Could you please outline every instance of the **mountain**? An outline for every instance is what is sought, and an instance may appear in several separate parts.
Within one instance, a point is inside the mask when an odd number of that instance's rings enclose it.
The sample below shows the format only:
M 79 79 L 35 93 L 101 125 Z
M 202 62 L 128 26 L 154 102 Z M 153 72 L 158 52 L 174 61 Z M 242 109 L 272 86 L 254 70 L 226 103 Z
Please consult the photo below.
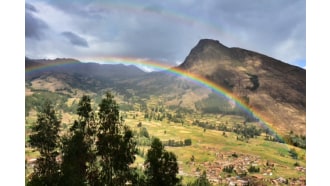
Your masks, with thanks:
M 229 48 L 215 40 L 205 39 L 201 39 L 198 43 L 191 51 L 179 68 L 195 74 L 198 74 L 224 87 L 234 94 L 246 100 L 247 104 L 259 113 L 262 117 L 266 118 L 272 127 L 281 132 L 286 133 L 291 130 L 299 133 L 304 134 L 306 130 L 306 70 L 283 62 L 259 53 L 239 48 Z
M 45 90 L 55 93 L 65 94 L 73 97 L 86 93 L 96 95 L 110 89 L 123 99 L 122 101 L 132 105 L 140 105 L 150 104 L 148 108 L 161 104 L 168 108 L 193 112 L 223 115 L 228 114 L 240 115 L 248 118 L 245 113 L 226 99 L 219 96 L 210 90 L 193 82 L 188 78 L 174 75 L 165 71 L 147 73 L 135 66 L 127 66 L 119 64 L 100 64 L 91 62 L 87 63 L 72 59 L 59 58 L 54 60 L 38 60 L 25 58 L 26 70 L 26 89 L 27 95 L 31 95 L 34 91 Z M 286 134 L 291 131 L 300 134 L 306 134 L 306 70 L 283 62 L 259 53 L 239 48 L 229 48 L 215 40 L 207 39 L 202 39 L 192 50 L 181 65 L 174 67 L 206 78 L 225 88 L 233 94 L 239 97 L 276 131 L 281 134 Z
M 46 72 L 51 73 L 61 73 L 76 74 L 95 78 L 119 80 L 131 78 L 135 78 L 139 76 L 145 75 L 146 73 L 137 67 L 133 65 L 126 66 L 122 64 L 114 64 L 110 65 L 104 64 L 100 64 L 91 62 L 87 63 L 87 62 L 83 63 L 78 60 L 74 59 L 64 58 L 57 58 L 53 60 L 47 59 L 30 59 L 26 57 L 25 62 L 26 69 L 33 69 L 35 68 L 40 69 L 27 74 L 26 78 L 37 77 Z M 53 68 L 46 68 L 51 67 Z

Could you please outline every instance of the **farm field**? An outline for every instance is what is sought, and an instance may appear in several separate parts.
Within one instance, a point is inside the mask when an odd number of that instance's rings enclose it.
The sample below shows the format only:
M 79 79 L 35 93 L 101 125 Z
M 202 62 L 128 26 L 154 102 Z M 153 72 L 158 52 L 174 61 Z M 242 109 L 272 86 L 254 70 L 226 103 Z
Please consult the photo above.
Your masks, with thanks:
M 260 168 L 259 173 L 247 173 L 247 175 L 253 176 L 267 180 L 271 183 L 271 180 L 282 178 L 295 180 L 304 179 L 306 175 L 305 171 L 306 163 L 305 164 L 306 151 L 302 149 L 286 144 L 264 140 L 266 134 L 250 139 L 246 142 L 237 140 L 237 134 L 230 132 L 226 132 L 214 130 L 210 130 L 195 126 L 190 123 L 175 123 L 166 121 L 165 122 L 144 120 L 143 113 L 129 112 L 124 122 L 134 130 L 138 132 L 142 127 L 146 128 L 151 138 L 153 136 L 157 137 L 164 141 L 172 140 L 177 141 L 183 141 L 190 138 L 192 142 L 192 146 L 174 147 L 166 146 L 166 149 L 175 153 L 178 159 L 180 171 L 179 175 L 183 176 L 184 183 L 189 182 L 193 177 L 197 177 L 205 170 L 209 179 L 217 183 L 226 180 L 225 178 L 234 177 L 241 173 L 242 175 L 252 165 Z M 217 120 L 220 123 L 226 121 L 230 123 L 232 121 L 239 122 L 239 118 L 235 116 L 227 116 Z M 222 169 L 232 164 L 237 169 L 237 173 L 231 173 L 223 172 Z M 298 154 L 298 159 L 293 159 L 290 154 L 290 149 L 295 149 Z M 142 166 L 144 159 L 140 155 L 136 161 L 135 166 Z M 204 118 L 198 118 L 210 122 L 214 122 L 214 118 L 208 116 Z M 148 146 L 139 146 L 138 148 L 146 154 Z M 141 122 L 142 126 L 138 128 L 137 124 Z M 197 118 L 199 116 L 189 116 Z M 140 117 L 132 117 L 137 115 Z

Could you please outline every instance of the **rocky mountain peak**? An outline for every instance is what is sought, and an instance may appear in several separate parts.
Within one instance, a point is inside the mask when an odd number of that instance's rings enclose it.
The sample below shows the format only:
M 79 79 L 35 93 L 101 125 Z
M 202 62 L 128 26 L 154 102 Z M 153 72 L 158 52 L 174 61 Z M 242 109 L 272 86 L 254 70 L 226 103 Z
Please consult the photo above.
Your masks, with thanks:
M 190 68 L 196 65 L 202 65 L 202 63 L 209 62 L 214 62 L 215 60 L 224 59 L 229 59 L 231 55 L 230 54 L 230 48 L 227 47 L 221 43 L 217 40 L 207 39 L 201 39 L 195 47 L 191 50 L 189 54 L 185 60 L 179 67 L 185 69 Z

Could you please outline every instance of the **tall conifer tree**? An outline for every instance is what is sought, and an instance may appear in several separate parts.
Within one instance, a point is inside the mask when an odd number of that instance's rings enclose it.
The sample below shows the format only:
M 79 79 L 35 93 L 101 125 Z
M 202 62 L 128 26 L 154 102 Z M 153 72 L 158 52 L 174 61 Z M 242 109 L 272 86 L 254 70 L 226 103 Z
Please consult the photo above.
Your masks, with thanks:
M 40 153 L 40 157 L 36 161 L 32 175 L 31 179 L 27 185 L 46 185 L 50 186 L 58 184 L 59 174 L 59 165 L 56 160 L 56 158 L 59 154 L 58 150 L 59 146 L 59 131 L 60 121 L 57 116 L 55 112 L 54 107 L 48 99 L 44 104 L 41 110 L 38 114 L 36 124 L 32 128 L 32 132 L 29 142 L 31 146 L 36 149 Z
M 109 91 L 99 105 L 99 111 L 98 115 L 99 120 L 98 141 L 96 142 L 98 155 L 100 156 L 101 175 L 101 181 L 102 185 L 124 185 L 126 182 L 131 180 L 131 171 L 129 165 L 133 163 L 135 159 L 135 154 L 137 153 L 136 144 L 133 139 L 133 133 L 128 127 L 124 125 L 123 120 L 119 115 L 119 108 L 112 94 Z

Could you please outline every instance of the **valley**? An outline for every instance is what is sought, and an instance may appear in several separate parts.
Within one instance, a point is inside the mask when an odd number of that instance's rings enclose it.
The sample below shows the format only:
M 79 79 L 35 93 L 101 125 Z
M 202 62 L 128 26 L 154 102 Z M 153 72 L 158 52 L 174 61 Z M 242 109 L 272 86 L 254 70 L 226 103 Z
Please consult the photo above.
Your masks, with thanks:
M 133 166 L 143 171 L 144 167 L 145 155 L 150 146 L 153 137 L 157 137 L 162 141 L 168 151 L 174 152 L 178 159 L 179 168 L 179 172 L 178 176 L 183 178 L 182 184 L 186 184 L 193 181 L 201 175 L 203 171 L 206 171 L 207 177 L 214 185 L 241 184 L 248 182 L 253 183 L 262 183 L 271 185 L 276 183 L 281 184 L 289 183 L 304 184 L 306 173 L 306 150 L 287 144 L 274 141 L 266 140 L 268 135 L 264 127 L 256 121 L 246 122 L 246 118 L 240 115 L 222 114 L 205 114 L 190 110 L 166 106 L 162 97 L 151 96 L 145 101 L 140 100 L 135 102 L 124 102 L 125 97 L 118 94 L 115 98 L 119 104 L 120 114 L 124 118 L 124 123 L 130 127 L 133 131 L 134 137 L 138 144 L 138 152 Z M 32 95 L 27 95 L 27 104 L 31 102 L 33 95 L 37 98 L 33 103 L 41 103 L 43 96 L 57 100 L 58 112 L 61 118 L 61 135 L 65 135 L 75 119 L 77 119 L 76 110 L 80 97 L 66 94 L 53 93 L 50 91 L 38 91 L 34 90 Z M 26 118 L 26 142 L 30 133 L 30 128 L 36 120 L 37 116 L 36 107 L 32 107 L 29 112 Z M 259 134 L 253 137 L 244 138 L 242 134 L 233 131 L 234 128 L 248 128 L 253 126 Z M 26 160 L 29 162 L 38 157 L 37 153 L 27 146 L 26 149 Z M 91 94 L 93 106 L 95 109 L 101 95 Z M 31 173 L 33 163 L 27 163 L 27 175 Z M 290 152 L 293 148 L 297 153 L 297 157 L 293 158 Z M 233 166 L 231 171 L 226 172 L 223 168 Z M 184 145 L 187 138 L 191 141 L 191 145 Z M 257 172 L 248 171 L 252 167 L 258 168 Z M 147 136 L 142 134 L 142 130 L 147 131 Z M 26 90 L 31 93 L 31 88 Z
M 46 100 L 51 101 L 61 122 L 59 126 L 61 137 L 69 135 L 73 122 L 78 119 L 77 110 L 80 99 L 87 94 L 91 99 L 91 106 L 95 113 L 99 113 L 98 107 L 107 92 L 111 92 L 118 104 L 120 116 L 133 132 L 133 137 L 138 149 L 134 162 L 131 166 L 141 172 L 145 169 L 146 154 L 153 140 L 159 138 L 166 150 L 176 155 L 179 168 L 178 178 L 182 178 L 182 183 L 186 185 L 201 177 L 205 171 L 207 179 L 214 185 L 244 185 L 248 183 L 254 185 L 305 185 L 306 179 L 306 71 L 302 69 L 251 51 L 238 48 L 229 48 L 214 40 L 201 40 L 193 49 L 182 64 L 171 69 L 147 73 L 132 65 L 99 64 L 90 62 L 85 63 L 72 59 L 36 60 L 26 58 L 25 101 L 25 141 L 26 179 L 28 179 L 33 170 L 34 163 L 40 154 L 28 143 L 41 108 Z M 228 100 L 228 94 L 233 98 Z M 59 157 L 57 161 L 63 161 Z

